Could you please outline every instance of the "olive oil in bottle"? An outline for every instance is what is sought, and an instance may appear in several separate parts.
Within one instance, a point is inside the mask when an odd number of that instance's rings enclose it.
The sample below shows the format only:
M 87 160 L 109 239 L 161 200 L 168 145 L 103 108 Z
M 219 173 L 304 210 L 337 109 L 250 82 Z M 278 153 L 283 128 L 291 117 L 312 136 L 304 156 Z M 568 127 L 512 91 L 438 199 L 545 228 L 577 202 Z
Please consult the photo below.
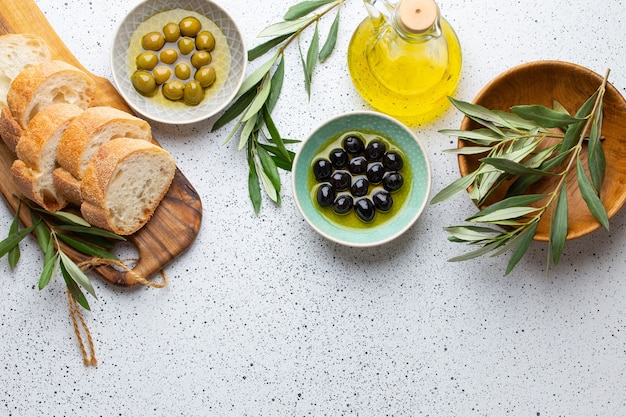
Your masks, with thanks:
M 348 64 L 350 75 L 357 90 L 365 100 L 378 110 L 394 117 L 411 126 L 429 122 L 443 113 L 450 104 L 448 96 L 452 95 L 459 81 L 462 61 L 459 41 L 451 25 L 441 16 L 437 4 L 432 0 L 402 0 L 394 6 L 388 0 L 384 0 L 386 8 L 390 11 L 388 16 L 373 6 L 379 0 L 364 0 L 370 15 L 357 28 L 350 42 L 348 53 Z

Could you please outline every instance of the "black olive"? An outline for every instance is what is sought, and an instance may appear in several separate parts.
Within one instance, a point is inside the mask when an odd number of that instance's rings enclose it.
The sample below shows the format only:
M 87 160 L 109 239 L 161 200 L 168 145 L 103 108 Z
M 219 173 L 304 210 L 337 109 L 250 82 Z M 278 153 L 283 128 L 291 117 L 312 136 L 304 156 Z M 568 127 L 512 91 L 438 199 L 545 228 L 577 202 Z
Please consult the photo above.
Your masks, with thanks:
M 322 207 L 328 207 L 334 202 L 335 198 L 335 191 L 331 184 L 325 183 L 319 186 L 317 190 L 317 200 L 318 204 Z
M 354 211 L 358 218 L 365 222 L 370 222 L 374 219 L 375 215 L 375 209 L 374 205 L 370 199 L 366 197 L 358 199 L 354 202 Z
M 367 195 L 369 191 L 369 183 L 366 177 L 362 176 L 358 176 L 352 183 L 351 188 L 351 194 L 355 197 L 361 197 Z
M 359 156 L 352 158 L 349 164 L 349 171 L 354 175 L 361 175 L 366 173 L 368 164 L 367 160 L 362 156 Z
M 330 153 L 329 158 L 332 164 L 336 168 L 342 168 L 348 165 L 349 161 L 349 157 L 345 150 L 339 148 L 335 148 Z
M 386 147 L 385 143 L 377 139 L 375 139 L 368 143 L 365 149 L 365 157 L 371 162 L 376 161 L 380 161 L 386 151 Z
M 388 151 L 390 152 L 385 153 L 382 160 L 385 167 L 390 171 L 398 171 L 402 169 L 403 165 L 403 160 L 401 156 L 397 153 L 392 151 Z
M 329 180 L 331 184 L 336 191 L 342 191 L 346 190 L 350 187 L 351 183 L 351 175 L 347 171 L 339 170 L 338 171 L 334 171 Z
M 323 181 L 327 181 L 330 177 L 333 171 L 332 165 L 330 161 L 326 159 L 318 159 L 313 166 L 313 172 L 317 180 L 321 182 Z
M 386 191 L 393 192 L 399 190 L 403 186 L 404 180 L 401 174 L 397 172 L 390 172 L 385 174 L 383 180 L 383 186 Z
M 373 194 L 372 198 L 375 208 L 381 211 L 386 212 L 392 208 L 393 204 L 393 199 L 389 192 L 384 190 L 380 190 Z
M 358 155 L 364 153 L 365 145 L 363 141 L 360 137 L 354 135 L 350 135 L 345 138 L 344 139 L 342 144 L 344 149 L 351 155 Z
M 348 194 L 341 194 L 336 197 L 333 203 L 333 209 L 335 213 L 340 214 L 345 214 L 352 210 L 353 206 L 353 197 Z
M 385 171 L 383 164 L 379 162 L 375 162 L 368 165 L 367 172 L 367 177 L 370 183 L 377 184 L 381 182 L 383 178 Z

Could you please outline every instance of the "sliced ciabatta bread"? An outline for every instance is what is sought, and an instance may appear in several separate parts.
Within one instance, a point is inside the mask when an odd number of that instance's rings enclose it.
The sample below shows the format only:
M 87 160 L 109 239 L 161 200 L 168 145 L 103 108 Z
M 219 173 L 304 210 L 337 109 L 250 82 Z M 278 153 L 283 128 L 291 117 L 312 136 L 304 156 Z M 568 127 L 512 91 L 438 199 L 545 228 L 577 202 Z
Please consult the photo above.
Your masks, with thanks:
M 5 34 L 0 37 L 0 109 L 8 104 L 6 100 L 10 85 L 16 76 L 28 66 L 38 64 L 50 60 L 51 53 L 49 47 L 43 39 L 37 36 L 29 34 Z
M 101 146 L 113 139 L 118 138 L 138 139 L 151 141 L 151 127 L 147 122 L 128 113 L 111 107 L 100 106 L 89 108 L 72 120 L 63 133 L 57 151 L 57 160 L 60 167 L 54 171 L 54 181 L 56 185 L 73 203 L 80 204 L 80 181 L 89 162 Z
M 20 72 L 14 79 L 7 94 L 7 103 L 11 113 L 21 127 L 25 128 L 32 117 L 44 108 L 54 103 L 66 103 L 73 104 L 84 109 L 90 106 L 93 101 L 96 89 L 96 84 L 93 78 L 84 71 L 68 63 L 58 60 L 52 60 L 29 66 Z
M 67 201 L 53 184 L 52 173 L 56 166 L 56 152 L 62 133 L 73 118 L 83 112 L 82 108 L 69 104 L 54 104 L 45 108 L 32 119 L 24 131 L 16 148 L 17 159 L 13 162 L 11 170 L 15 184 L 22 194 L 48 211 L 56 211 L 65 207 Z
M 140 229 L 150 218 L 167 192 L 175 174 L 176 166 L 173 157 L 161 147 L 144 140 L 119 138 L 111 140 L 103 145 L 89 163 L 84 173 L 81 185 L 82 199 L 81 212 L 85 220 L 93 225 L 121 235 L 129 235 Z

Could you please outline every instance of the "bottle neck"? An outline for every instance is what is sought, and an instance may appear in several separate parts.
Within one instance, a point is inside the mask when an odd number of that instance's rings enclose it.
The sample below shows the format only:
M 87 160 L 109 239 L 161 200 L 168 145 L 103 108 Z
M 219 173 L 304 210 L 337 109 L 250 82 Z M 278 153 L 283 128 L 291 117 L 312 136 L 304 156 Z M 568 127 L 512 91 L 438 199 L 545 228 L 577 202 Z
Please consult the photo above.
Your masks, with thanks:
M 438 5 L 432 0 L 401 0 L 398 4 L 393 14 L 391 21 L 392 25 L 396 31 L 401 37 L 410 42 L 421 42 L 442 36 L 440 12 Z

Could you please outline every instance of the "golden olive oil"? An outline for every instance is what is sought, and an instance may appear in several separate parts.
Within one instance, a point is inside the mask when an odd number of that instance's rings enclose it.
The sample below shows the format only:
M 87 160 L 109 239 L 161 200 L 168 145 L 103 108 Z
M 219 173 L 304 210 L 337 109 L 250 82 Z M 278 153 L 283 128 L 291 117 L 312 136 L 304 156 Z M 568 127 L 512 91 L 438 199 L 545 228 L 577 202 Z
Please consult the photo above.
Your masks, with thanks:
M 365 100 L 378 110 L 394 117 L 409 125 L 416 125 L 429 122 L 444 112 L 450 103 L 447 97 L 452 95 L 459 81 L 462 63 L 461 48 L 457 37 L 453 29 L 445 19 L 441 18 L 441 40 L 432 42 L 428 45 L 416 44 L 406 41 L 396 34 L 390 25 L 383 25 L 379 19 L 368 17 L 357 28 L 350 42 L 348 53 L 348 66 L 350 75 L 357 90 Z

